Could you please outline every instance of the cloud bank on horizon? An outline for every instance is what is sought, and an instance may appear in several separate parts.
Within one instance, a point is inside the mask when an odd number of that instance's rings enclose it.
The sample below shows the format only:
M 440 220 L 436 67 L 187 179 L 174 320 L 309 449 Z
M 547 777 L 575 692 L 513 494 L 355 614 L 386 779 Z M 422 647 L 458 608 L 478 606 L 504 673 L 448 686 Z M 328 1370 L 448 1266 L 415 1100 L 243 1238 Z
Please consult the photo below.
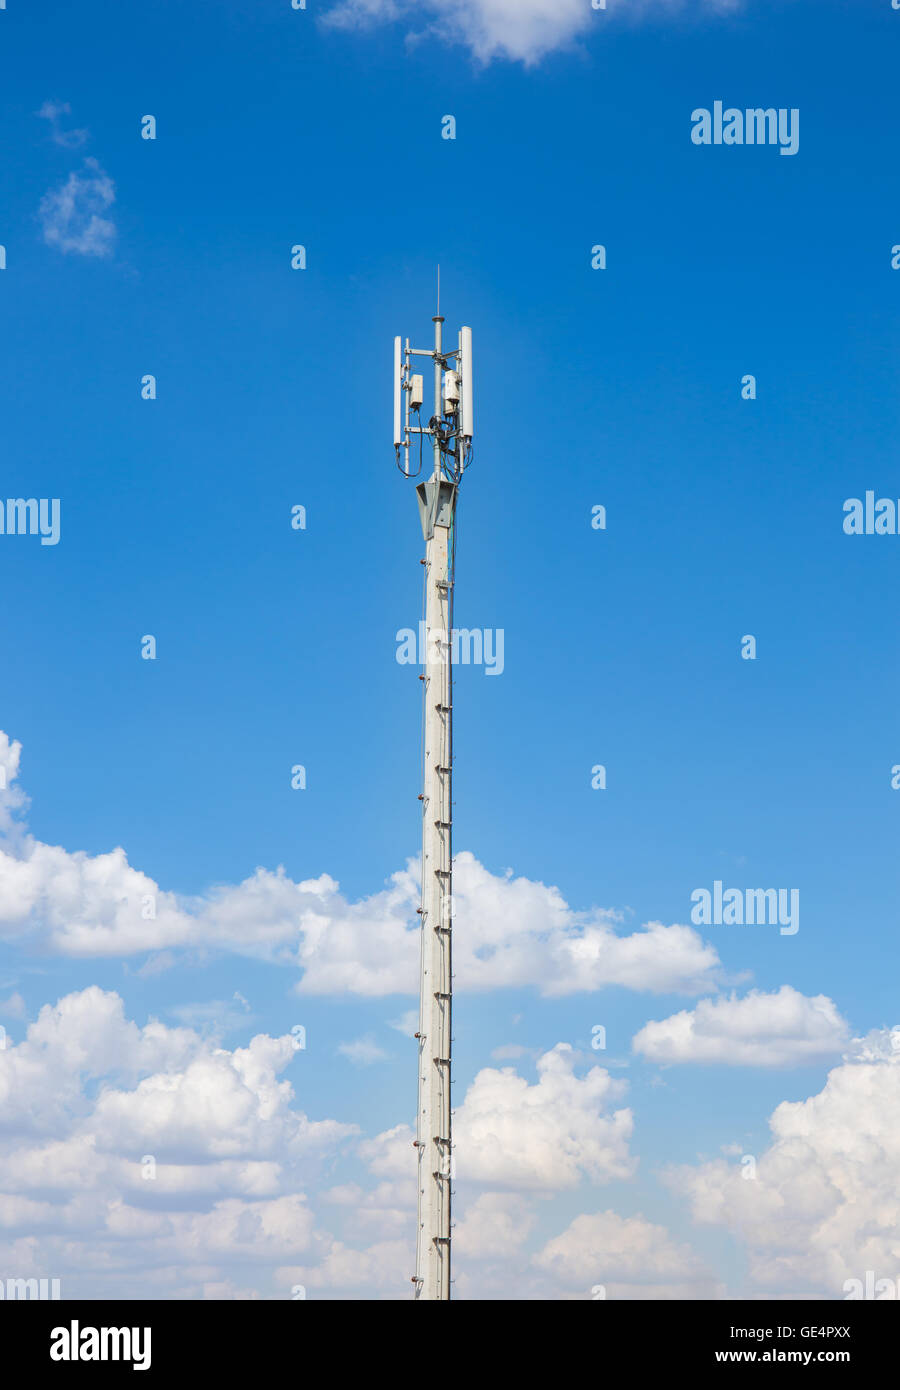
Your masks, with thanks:
M 296 1101 L 304 1076 L 294 1038 L 258 1033 L 231 1051 L 219 1044 L 223 1012 L 250 1011 L 246 998 L 176 1010 L 177 1026 L 132 1021 L 119 994 L 91 985 L 43 1006 L 30 1024 L 16 994 L 3 1010 L 24 1025 L 23 1039 L 0 1046 L 0 1164 L 0 1262 L 20 1278 L 58 1269 L 71 1296 L 111 1297 L 126 1285 L 134 1297 L 282 1298 L 297 1285 L 335 1296 L 389 1298 L 405 1295 L 413 1236 L 414 1131 L 405 1118 L 370 1138 L 355 1123 L 306 1113 Z M 771 1118 L 772 1143 L 756 1162 L 754 1183 L 732 1157 L 664 1170 L 663 1180 L 688 1203 L 695 1224 L 721 1226 L 746 1248 L 753 1291 L 836 1298 L 846 1278 L 890 1262 L 897 1212 L 893 1197 L 900 1118 L 900 1037 L 883 1029 L 853 1042 L 832 1000 L 785 987 L 702 998 L 694 1008 L 644 1025 L 633 1039 L 634 1054 L 659 1065 L 714 1064 L 762 1069 L 822 1063 L 846 1051 L 817 1096 L 778 1105 Z M 535 1056 L 513 1048 L 516 1064 L 481 1068 L 455 1110 L 455 1159 L 465 1176 L 465 1197 L 459 1208 L 459 1297 L 577 1298 L 601 1283 L 611 1298 L 726 1298 L 728 1289 L 696 1250 L 658 1224 L 597 1206 L 598 1187 L 636 1181 L 638 1117 L 626 1100 L 630 1084 L 563 1042 Z M 327 875 L 301 884 L 261 869 L 248 881 L 184 902 L 129 865 L 123 850 L 94 857 L 37 842 L 24 824 L 28 801 L 20 785 L 21 744 L 0 733 L 0 937 L 82 960 L 213 945 L 302 969 L 306 992 L 380 996 L 414 989 L 417 885 L 412 862 L 373 897 L 350 904 Z M 715 952 L 692 928 L 654 924 L 621 936 L 615 913 L 575 913 L 555 887 L 490 872 L 466 853 L 459 857 L 460 975 L 470 991 L 529 984 L 552 996 L 617 984 L 636 991 L 710 994 L 722 972 Z M 580 1194 L 586 1208 L 555 1233 L 530 1241 L 543 1205 L 565 1194 Z M 377 1066 L 387 1055 L 370 1036 L 336 1048 L 349 1063 Z M 350 1182 L 330 1178 L 342 1163 L 353 1170 Z M 409 1033 L 412 1016 L 391 1025 Z
M 96 856 L 42 843 L 28 833 L 22 818 L 28 803 L 18 783 L 21 745 L 0 731 L 0 938 L 83 959 L 166 952 L 200 946 L 273 961 L 302 971 L 296 990 L 304 994 L 352 994 L 372 997 L 417 991 L 418 951 L 418 861 L 411 860 L 388 880 L 388 886 L 357 903 L 346 900 L 329 874 L 296 883 L 281 869 L 260 868 L 241 884 L 214 887 L 202 896 L 187 900 L 163 889 L 129 862 L 122 847 Z M 470 852 L 455 855 L 454 917 L 461 929 L 454 963 L 460 984 L 471 991 L 532 986 L 551 997 L 616 985 L 635 991 L 697 995 L 713 989 L 722 972 L 717 952 L 693 927 L 652 922 L 626 935 L 617 930 L 619 913 L 600 910 L 579 913 L 568 905 L 559 890 L 520 876 L 491 874 Z
M 408 1286 L 415 1160 L 406 1122 L 366 1139 L 354 1124 L 310 1116 L 298 1106 L 295 1088 L 304 1089 L 303 1064 L 290 1036 L 258 1035 L 232 1051 L 188 1028 L 129 1020 L 119 994 L 90 986 L 44 1006 L 19 1043 L 0 1049 L 0 1159 L 5 1177 L 0 1202 L 0 1265 L 22 1279 L 56 1272 L 67 1296 L 205 1298 L 289 1297 L 297 1285 L 337 1297 L 402 1298 Z M 614 1298 L 713 1298 L 730 1296 L 697 1249 L 641 1215 L 620 1216 L 597 1194 L 599 1186 L 635 1179 L 635 1116 L 623 1102 L 628 1084 L 561 1044 L 538 1057 L 534 1083 L 509 1066 L 479 1070 L 457 1108 L 457 1165 L 466 1182 L 459 1208 L 458 1293 L 459 1297 L 588 1298 L 598 1283 Z M 665 1170 L 663 1180 L 688 1204 L 695 1223 L 721 1227 L 746 1249 L 754 1294 L 835 1299 L 860 1270 L 893 1268 L 897 1225 L 896 1168 L 900 1152 L 900 1052 L 894 1032 L 869 1034 L 808 1100 L 779 1104 L 771 1117 L 772 1140 L 749 1183 L 743 1163 L 722 1158 Z M 559 1193 L 579 1194 L 585 1209 L 529 1250 L 527 1243 L 547 1202 Z M 354 1161 L 358 1177 L 335 1184 L 332 1174 L 340 1161 Z

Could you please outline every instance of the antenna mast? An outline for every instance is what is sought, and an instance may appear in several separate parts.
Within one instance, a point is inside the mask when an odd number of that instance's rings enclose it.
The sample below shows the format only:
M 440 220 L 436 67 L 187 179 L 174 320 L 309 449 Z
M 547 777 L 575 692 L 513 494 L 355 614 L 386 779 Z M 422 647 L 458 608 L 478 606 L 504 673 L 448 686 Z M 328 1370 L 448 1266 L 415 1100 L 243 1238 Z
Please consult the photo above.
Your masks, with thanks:
M 422 801 L 422 855 L 420 1003 L 418 1041 L 417 1170 L 417 1238 L 415 1298 L 425 1300 L 449 1300 L 451 1263 L 451 1179 L 453 1175 L 451 1124 L 452 890 L 452 648 L 456 502 L 462 475 L 471 460 L 473 430 L 472 329 L 461 328 L 457 347 L 448 352 L 443 347 L 443 324 L 438 297 L 433 348 L 416 350 L 398 336 L 394 341 L 394 443 L 398 467 L 405 477 L 418 478 L 423 468 L 425 438 L 431 437 L 434 471 L 416 484 L 419 512 L 425 544 L 425 651 L 419 655 L 424 669 L 424 757 Z M 425 376 L 412 372 L 415 357 L 432 357 L 434 378 L 434 413 L 425 425 L 422 421 Z M 410 472 L 410 453 L 418 435 L 418 470 Z

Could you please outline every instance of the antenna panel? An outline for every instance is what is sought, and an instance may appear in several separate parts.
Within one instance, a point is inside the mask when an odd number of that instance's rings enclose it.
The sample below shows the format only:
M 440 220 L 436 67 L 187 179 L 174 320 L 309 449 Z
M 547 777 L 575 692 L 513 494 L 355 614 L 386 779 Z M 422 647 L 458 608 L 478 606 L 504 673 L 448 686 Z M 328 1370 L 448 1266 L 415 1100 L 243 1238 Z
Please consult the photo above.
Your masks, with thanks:
M 459 334 L 459 353 L 461 400 L 461 419 L 460 432 L 463 437 L 472 439 L 474 432 L 473 385 L 472 343 L 472 331 L 470 327 L 462 327 Z
M 402 360 L 401 337 L 397 336 L 394 341 L 394 444 L 397 448 L 403 443 L 401 402 L 402 402 L 401 380 L 402 376 Z

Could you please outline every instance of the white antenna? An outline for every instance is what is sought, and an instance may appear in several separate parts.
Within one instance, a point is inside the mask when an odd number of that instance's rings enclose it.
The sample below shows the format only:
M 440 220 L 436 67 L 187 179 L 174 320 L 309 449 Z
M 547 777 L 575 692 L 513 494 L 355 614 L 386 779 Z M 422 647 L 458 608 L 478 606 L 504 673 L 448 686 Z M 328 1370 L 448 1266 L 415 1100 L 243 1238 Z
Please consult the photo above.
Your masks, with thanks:
M 404 437 L 401 425 L 402 379 L 402 346 L 401 339 L 398 335 L 394 340 L 394 442 L 395 448 L 399 449 Z
M 426 436 L 433 442 L 433 472 L 417 484 L 420 519 L 426 546 L 425 570 L 424 735 L 422 866 L 420 1003 L 418 1039 L 417 1164 L 417 1236 L 415 1297 L 424 1300 L 449 1300 L 451 1278 L 451 1179 L 453 1175 L 451 1121 L 452 889 L 452 651 L 456 505 L 459 483 L 471 459 L 472 421 L 472 372 L 471 329 L 460 330 L 459 349 L 444 355 L 439 298 L 432 349 L 415 349 L 395 338 L 394 441 L 398 465 L 405 476 L 419 476 L 410 472 L 410 445 L 418 435 L 420 460 Z M 411 372 L 412 357 L 432 357 L 434 370 L 434 416 L 422 425 L 423 376 Z M 406 392 L 405 419 L 399 402 Z M 411 409 L 419 423 L 410 425 Z
M 460 434 L 470 442 L 474 433 L 472 331 L 470 327 L 462 327 L 459 334 L 459 361 L 460 381 L 462 400 Z

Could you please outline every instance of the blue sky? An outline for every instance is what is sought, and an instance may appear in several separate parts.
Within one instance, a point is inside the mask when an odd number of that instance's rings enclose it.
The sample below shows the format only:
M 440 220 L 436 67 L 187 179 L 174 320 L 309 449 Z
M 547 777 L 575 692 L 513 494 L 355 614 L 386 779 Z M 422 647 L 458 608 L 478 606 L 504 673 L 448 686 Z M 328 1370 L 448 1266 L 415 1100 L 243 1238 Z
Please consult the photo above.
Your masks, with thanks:
M 894 1276 L 890 1223 L 867 1245 L 864 1193 L 890 1189 L 890 1116 L 900 1110 L 894 1042 L 897 792 L 896 536 L 847 537 L 841 528 L 846 497 L 900 497 L 897 406 L 895 81 L 900 15 L 890 5 L 587 3 L 264 4 L 9 4 L 3 25 L 0 435 L 6 496 L 61 499 L 61 542 L 1 536 L 4 754 L 10 785 L 0 876 L 0 997 L 10 1091 L 59 1064 L 44 1033 L 63 1036 L 72 1095 L 14 1108 L 0 1138 L 13 1179 L 0 1215 L 0 1264 L 17 1276 L 37 1224 L 39 1269 L 81 1296 L 228 1297 L 404 1297 L 415 1188 L 400 1127 L 413 1118 L 415 1058 L 408 1027 L 418 834 L 420 683 L 395 657 L 397 632 L 420 618 L 422 545 L 412 487 L 396 473 L 390 441 L 391 337 L 428 344 L 438 262 L 448 331 L 473 325 L 477 376 L 476 456 L 460 496 L 456 621 L 505 632 L 503 675 L 461 667 L 455 694 L 458 983 L 455 1007 L 460 1297 L 610 1297 L 839 1296 L 847 1277 Z M 715 103 L 800 110 L 800 151 L 692 144 L 691 112 Z M 799 890 L 800 931 L 691 925 L 691 893 L 724 884 Z M 782 1228 L 814 1170 L 824 1194 L 792 1247 Z M 156 1152 L 172 1183 L 131 1180 L 129 1165 Z M 63 1155 L 89 1139 L 97 1161 L 73 1183 Z M 126 1260 L 111 1234 L 111 1208 L 141 1236 Z M 249 1078 L 241 1057 L 258 1034 L 269 1061 Z M 75 1224 L 83 1256 L 68 1267 L 61 1233 Z M 146 888 L 167 905 L 148 923 L 136 905 Z M 124 1019 L 165 1029 L 138 1046 Z M 307 1028 L 307 1048 L 283 1057 L 294 1025 Z M 522 1084 L 537 1128 L 519 1131 Z M 208 1109 L 207 1147 L 188 1120 Z M 157 660 L 141 660 L 142 635 L 157 637 Z M 90 1062 L 81 1030 L 107 1040 Z M 144 114 L 156 115 L 157 140 L 140 139 Z

